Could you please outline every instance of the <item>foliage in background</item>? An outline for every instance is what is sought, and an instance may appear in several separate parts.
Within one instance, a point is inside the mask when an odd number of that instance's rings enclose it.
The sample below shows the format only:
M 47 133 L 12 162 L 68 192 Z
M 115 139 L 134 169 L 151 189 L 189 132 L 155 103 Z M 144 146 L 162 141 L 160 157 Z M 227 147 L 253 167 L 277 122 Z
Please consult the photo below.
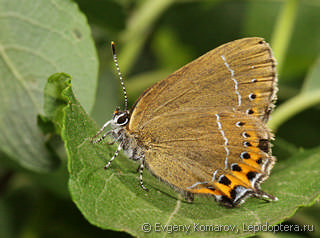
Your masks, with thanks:
M 93 41 L 90 35 L 90 29 L 87 24 L 85 17 L 78 9 L 76 4 L 68 1 L 33 1 L 29 0 L 17 1 L 0 0 L 0 72 L 1 86 L 0 90 L 2 103 L 0 109 L 1 120 L 0 127 L 0 136 L 1 152 L 11 159 L 16 161 L 24 167 L 39 172 L 47 172 L 57 167 L 57 159 L 53 149 L 42 134 L 37 125 L 37 115 L 43 113 L 43 90 L 49 74 L 66 70 L 74 76 L 74 85 L 76 93 L 86 109 L 90 112 L 93 106 L 95 97 L 97 71 L 98 67 Z
M 125 218 L 132 216 L 158 216 L 162 212 L 164 220 L 173 223 L 182 223 L 202 210 L 213 209 L 223 215 L 244 216 L 248 223 L 254 223 L 257 215 L 261 221 L 277 212 L 282 214 L 277 221 L 270 219 L 273 223 L 291 217 L 286 224 L 319 224 L 319 202 L 313 204 L 314 199 L 318 197 L 320 170 L 317 163 L 319 159 L 319 127 L 320 53 L 320 4 L 317 0 L 257 1 L 179 1 L 167 0 L 123 1 L 76 0 L 78 6 L 70 0 L 0 0 L 0 90 L 2 102 L 0 109 L 0 180 L 0 237 L 56 236 L 103 237 L 110 231 L 103 231 L 88 224 L 71 202 L 67 186 L 66 154 L 59 137 L 53 134 L 63 129 L 69 155 L 73 160 L 69 161 L 70 185 L 73 199 L 88 220 L 96 225 L 113 230 L 121 230 L 142 236 L 141 218 L 135 223 Z M 112 69 L 112 59 L 108 42 L 113 39 L 117 45 L 120 67 L 125 76 L 131 105 L 143 90 L 191 60 L 223 43 L 247 36 L 261 36 L 273 45 L 279 65 L 279 107 L 273 114 L 270 124 L 276 131 L 274 153 L 279 160 L 270 179 L 263 185 L 282 199 L 268 213 L 261 208 L 253 209 L 261 203 L 250 199 L 243 209 L 226 210 L 213 203 L 211 208 L 205 206 L 212 201 L 199 200 L 194 207 L 164 195 L 154 194 L 157 188 L 172 194 L 147 174 L 146 181 L 152 183 L 155 190 L 146 197 L 137 184 L 138 176 L 135 172 L 135 165 L 121 156 L 114 166 L 114 170 L 106 171 L 99 169 L 115 148 L 99 145 L 95 151 L 82 139 L 94 134 L 97 126 L 81 108 L 72 96 L 61 98 L 61 92 L 68 84 L 46 89 L 47 101 L 43 99 L 45 84 L 50 74 L 63 71 L 72 76 L 72 88 L 81 104 L 96 122 L 100 125 L 110 118 L 115 107 L 123 104 L 118 80 Z M 76 111 L 80 109 L 67 128 L 60 110 L 55 109 L 71 108 Z M 302 209 L 294 216 L 295 204 L 310 205 L 314 207 Z M 208 221 L 221 224 L 229 224 L 232 220 L 215 220 L 213 215 Z M 43 104 L 52 105 L 53 101 L 55 106 L 44 115 Z M 128 195 L 127 208 L 118 206 L 126 204 L 121 201 L 123 193 Z M 83 150 L 73 151 L 72 140 L 79 144 Z M 144 204 L 146 212 L 139 214 L 140 203 Z M 116 214 L 129 209 L 135 214 Z M 111 177 L 110 183 L 106 182 L 104 188 L 100 182 Z M 98 60 L 100 64 L 99 80 L 96 72 Z M 112 210 L 105 210 L 113 201 L 115 205 Z M 316 237 L 319 233 L 319 226 L 317 231 L 307 234 Z M 294 207 L 287 207 L 286 198 L 292 203 Z M 91 36 L 92 35 L 98 54 L 98 59 Z M 179 214 L 173 213 L 178 205 Z M 109 193 L 108 184 L 114 190 Z M 115 235 L 128 236 L 123 232 Z M 62 161 L 57 170 L 57 161 Z M 79 184 L 88 186 L 85 190 Z M 245 217 L 244 209 L 249 209 Z M 295 237 L 306 233 L 294 234 Z M 195 235 L 213 235 L 203 233 Z M 306 194 L 299 199 L 301 193 Z

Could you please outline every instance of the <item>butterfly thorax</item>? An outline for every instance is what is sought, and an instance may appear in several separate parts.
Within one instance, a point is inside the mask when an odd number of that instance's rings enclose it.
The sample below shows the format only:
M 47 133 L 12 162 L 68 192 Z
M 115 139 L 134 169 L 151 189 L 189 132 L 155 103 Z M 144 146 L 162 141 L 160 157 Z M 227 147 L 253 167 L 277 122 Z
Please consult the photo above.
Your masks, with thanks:
M 123 146 L 121 146 L 125 153 L 130 159 L 135 160 L 139 160 L 143 157 L 145 152 L 145 148 L 141 145 L 135 135 L 129 132 L 127 128 L 127 124 L 129 123 L 130 117 L 130 113 L 127 111 L 123 111 L 115 110 L 111 124 L 112 128 L 113 128 L 112 133 L 112 135 L 116 141 L 117 141 Z

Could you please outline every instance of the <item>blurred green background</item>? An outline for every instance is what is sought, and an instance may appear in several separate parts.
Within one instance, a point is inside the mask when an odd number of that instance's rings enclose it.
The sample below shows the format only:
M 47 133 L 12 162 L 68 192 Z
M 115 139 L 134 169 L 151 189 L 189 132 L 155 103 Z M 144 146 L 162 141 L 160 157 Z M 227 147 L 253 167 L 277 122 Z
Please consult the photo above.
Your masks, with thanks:
M 98 80 L 95 102 L 90 113 L 100 126 L 111 117 L 115 106 L 123 106 L 123 97 L 110 50 L 110 40 L 115 41 L 121 70 L 127 87 L 130 106 L 146 88 L 197 57 L 224 43 L 244 37 L 257 36 L 265 38 L 271 45 L 278 61 L 279 89 L 277 106 L 299 95 L 307 83 L 306 79 L 312 74 L 320 75 L 320 40 L 320 1 L 316 0 L 246 0 L 217 0 L 213 1 L 187 0 L 147 0 L 143 1 L 121 0 L 76 0 L 80 10 L 87 18 L 99 60 L 99 77 L 90 81 Z M 124 232 L 104 231 L 89 224 L 82 216 L 70 199 L 67 184 L 66 154 L 61 146 L 56 152 L 62 162 L 58 168 L 48 173 L 33 172 L 14 162 L 0 149 L 0 187 L 0 237 L 105 237 L 110 234 L 122 237 L 130 237 Z M 320 137 L 320 119 L 319 101 L 315 101 L 290 112 L 280 123 L 276 114 L 271 125 L 275 130 L 274 154 L 280 161 L 296 151 L 315 147 L 319 145 Z M 299 209 L 297 213 L 286 221 L 287 224 L 320 224 L 320 205 L 319 201 L 310 207 Z M 319 237 L 320 230 L 308 233 L 261 233 L 257 237 Z M 53 145 L 61 145 L 60 139 L 55 137 L 50 139 Z M 36 2 L 38 0 L 24 0 L 23 2 Z M 0 0 L 1 5 L 7 1 Z

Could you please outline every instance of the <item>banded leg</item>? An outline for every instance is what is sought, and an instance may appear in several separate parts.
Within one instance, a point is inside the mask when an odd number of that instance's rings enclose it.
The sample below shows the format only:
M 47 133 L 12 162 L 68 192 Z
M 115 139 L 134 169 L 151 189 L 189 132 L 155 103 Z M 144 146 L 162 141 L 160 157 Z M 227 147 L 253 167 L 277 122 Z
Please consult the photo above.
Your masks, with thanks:
M 93 143 L 94 144 L 99 142 L 103 140 L 107 137 L 107 135 L 111 134 L 113 131 L 111 131 L 113 130 L 109 131 L 102 135 L 103 136 L 95 140 L 93 140 L 93 139 L 92 137 L 91 143 Z M 106 143 L 107 144 L 112 145 L 117 140 L 112 141 L 114 142 Z
M 194 194 L 190 193 L 191 192 L 186 192 L 185 194 L 185 198 L 186 202 L 191 203 L 194 201 Z
M 122 146 L 122 143 L 120 143 L 117 149 L 112 157 L 109 161 L 104 167 L 104 169 L 107 169 L 115 158 L 117 157 L 119 153 L 122 148 L 123 144 Z
M 144 186 L 143 181 L 143 176 L 144 162 L 144 158 L 142 158 L 141 160 L 140 169 L 139 167 L 140 177 L 140 185 L 142 189 L 148 192 L 149 190 Z
M 253 195 L 254 197 L 261 198 L 267 201 L 278 201 L 278 198 L 272 195 L 266 193 L 260 190 L 259 190 L 254 194 Z
M 110 132 L 105 133 L 102 137 L 94 141 L 93 138 L 95 138 L 99 135 L 100 135 L 103 130 L 112 122 L 112 120 L 108 120 L 110 121 L 107 121 L 97 133 L 91 140 L 92 143 L 96 143 L 99 142 L 105 138 L 109 133 Z

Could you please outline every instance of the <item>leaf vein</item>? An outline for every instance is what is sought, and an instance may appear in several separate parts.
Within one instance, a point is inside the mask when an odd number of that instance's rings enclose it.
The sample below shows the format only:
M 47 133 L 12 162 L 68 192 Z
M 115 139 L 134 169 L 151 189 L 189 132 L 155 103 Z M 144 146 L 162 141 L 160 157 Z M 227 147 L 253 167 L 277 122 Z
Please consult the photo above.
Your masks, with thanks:
M 181 200 L 177 200 L 176 206 L 175 207 L 173 211 L 170 215 L 166 223 L 165 224 L 166 227 L 170 222 L 174 216 L 175 215 L 177 214 L 180 209 L 181 205 Z M 164 237 L 165 237 L 167 233 L 164 233 Z
M 32 95 L 29 89 L 28 91 L 28 86 L 27 86 L 25 81 L 23 77 L 20 73 L 16 68 L 11 60 L 5 51 L 5 48 L 1 42 L 0 44 L 0 54 L 2 57 L 4 61 L 12 73 L 13 75 L 23 87 L 27 94 L 30 98 L 32 102 L 38 110 L 39 111 L 41 111 L 40 106 L 40 105 L 36 103 L 36 98 L 35 100 L 33 93 Z

